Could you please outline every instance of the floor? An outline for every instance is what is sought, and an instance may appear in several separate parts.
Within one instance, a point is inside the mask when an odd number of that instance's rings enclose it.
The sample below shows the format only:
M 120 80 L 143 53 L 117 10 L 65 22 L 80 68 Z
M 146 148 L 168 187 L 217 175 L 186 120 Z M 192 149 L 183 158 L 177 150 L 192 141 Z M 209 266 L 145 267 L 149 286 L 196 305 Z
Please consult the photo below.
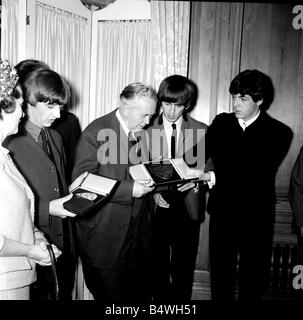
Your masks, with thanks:
M 294 301 L 303 300 L 303 289 L 296 290 L 292 289 L 279 290 L 271 288 L 270 287 L 264 296 L 263 300 L 267 301 L 271 300 L 288 301 Z M 192 296 L 192 300 L 211 300 L 210 284 L 208 272 L 205 272 L 200 279 L 199 283 L 194 281 Z M 202 277 L 202 282 L 201 280 Z

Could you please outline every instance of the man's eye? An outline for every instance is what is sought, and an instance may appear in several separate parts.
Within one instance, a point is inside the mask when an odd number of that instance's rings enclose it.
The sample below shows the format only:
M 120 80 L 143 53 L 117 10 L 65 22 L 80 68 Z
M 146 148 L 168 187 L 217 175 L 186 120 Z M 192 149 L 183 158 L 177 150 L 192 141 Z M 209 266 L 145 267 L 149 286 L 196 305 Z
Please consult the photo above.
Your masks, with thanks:
M 47 105 L 49 109 L 53 109 L 53 108 L 58 106 L 60 109 L 61 110 L 62 110 L 64 106 L 62 105 L 53 104 L 49 104 Z

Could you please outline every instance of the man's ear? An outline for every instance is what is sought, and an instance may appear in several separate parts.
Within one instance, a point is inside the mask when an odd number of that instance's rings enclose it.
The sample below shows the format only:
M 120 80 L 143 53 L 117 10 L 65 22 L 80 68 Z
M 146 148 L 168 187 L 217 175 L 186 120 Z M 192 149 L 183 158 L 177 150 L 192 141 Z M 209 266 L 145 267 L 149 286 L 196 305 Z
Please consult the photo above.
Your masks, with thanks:
M 259 107 L 263 102 L 263 98 L 259 100 L 255 103 L 258 105 Z

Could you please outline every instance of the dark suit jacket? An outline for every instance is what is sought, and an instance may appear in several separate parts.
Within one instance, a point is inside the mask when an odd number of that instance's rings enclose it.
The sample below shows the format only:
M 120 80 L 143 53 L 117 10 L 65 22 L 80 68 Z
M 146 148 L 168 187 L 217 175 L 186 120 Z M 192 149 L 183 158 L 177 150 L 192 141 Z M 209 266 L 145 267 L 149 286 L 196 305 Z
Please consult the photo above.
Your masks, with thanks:
M 188 116 L 182 120 L 181 131 L 176 152 L 176 158 L 181 157 L 187 162 L 190 167 L 195 168 L 202 169 L 204 164 L 205 152 L 205 134 L 207 129 L 206 125 Z M 150 147 L 150 154 L 151 160 L 158 160 L 160 156 L 167 157 L 167 140 L 166 142 L 163 123 L 162 114 L 159 117 L 155 118 L 148 128 L 147 130 L 149 135 Z M 190 216 L 193 220 L 204 220 L 205 204 L 205 186 L 201 184 L 197 193 L 192 189 L 184 193 L 177 193 L 180 197 L 184 196 L 184 201 Z M 161 150 L 161 141 L 159 138 L 159 133 L 164 136 L 163 143 L 163 147 Z M 196 158 L 196 152 L 201 162 L 199 166 L 199 161 L 195 162 Z
M 61 136 L 63 143 L 65 151 L 66 159 L 66 176 L 68 185 L 71 181 L 72 169 L 74 165 L 74 160 L 76 147 L 81 134 L 81 130 L 79 122 L 77 117 L 73 113 L 66 111 L 61 111 L 61 116 L 53 123 L 52 128 L 58 132 Z
M 210 192 L 208 204 L 208 212 L 212 215 L 218 215 L 222 218 L 227 219 L 232 217 L 236 212 L 240 213 L 241 220 L 248 225 L 256 225 L 251 221 L 261 221 L 258 217 L 262 220 L 261 224 L 266 221 L 273 223 L 275 204 L 275 176 L 279 166 L 287 153 L 293 136 L 291 129 L 279 121 L 271 117 L 265 112 L 261 112 L 258 118 L 243 132 L 234 113 L 229 114 L 225 113 L 219 114 L 213 121 L 209 128 L 207 138 L 209 148 L 208 152 L 212 160 L 216 176 L 216 184 Z
M 47 238 L 59 248 L 63 249 L 63 230 L 61 218 L 49 215 L 49 202 L 69 193 L 65 181 L 65 158 L 63 145 L 60 135 L 55 131 L 51 129 L 46 129 L 49 140 L 56 163 L 56 167 L 34 139 L 25 129 L 21 129 L 18 135 L 10 136 L 5 142 L 6 146 L 9 150 L 15 164 L 26 180 L 31 188 L 35 196 L 35 225 L 44 232 Z M 58 175 L 62 182 L 62 190 L 60 195 L 60 184 L 58 180 Z
M 303 147 L 301 147 L 299 154 L 296 160 L 292 170 L 290 183 L 289 190 L 289 198 L 293 213 L 294 219 L 294 223 L 295 227 L 303 227 Z
M 139 199 L 132 198 L 133 181 L 130 177 L 129 172 L 129 165 L 127 160 L 128 148 L 126 135 L 120 125 L 114 110 L 110 113 L 93 121 L 83 132 L 79 141 L 76 152 L 75 165 L 72 176 L 73 180 L 85 171 L 118 180 L 120 183 L 108 202 L 95 212 L 83 218 L 77 219 L 76 227 L 81 258 L 86 260 L 90 265 L 101 268 L 107 268 L 115 261 L 123 245 L 129 226 L 131 215 L 136 216 L 143 210 L 149 211 L 151 203 L 147 196 Z M 106 154 L 112 156 L 112 160 L 107 163 L 100 164 L 105 158 Z M 109 150 L 103 154 L 102 150 L 107 150 L 109 146 Z M 110 136 L 108 141 L 104 136 Z

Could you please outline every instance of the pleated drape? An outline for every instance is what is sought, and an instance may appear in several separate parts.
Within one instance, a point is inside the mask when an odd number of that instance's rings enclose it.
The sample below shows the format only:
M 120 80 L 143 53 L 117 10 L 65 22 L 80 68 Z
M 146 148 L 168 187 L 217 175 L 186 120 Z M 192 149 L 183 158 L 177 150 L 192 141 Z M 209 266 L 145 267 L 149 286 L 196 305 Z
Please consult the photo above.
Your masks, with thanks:
M 118 106 L 119 95 L 124 87 L 130 83 L 135 82 L 143 82 L 149 85 L 153 84 L 152 42 L 151 31 L 151 21 L 99 21 L 98 24 L 97 66 L 96 79 L 92 79 L 92 84 L 96 86 L 95 90 L 96 94 L 91 105 L 90 121 L 111 111 Z
M 15 65 L 18 61 L 18 20 L 19 0 L 2 0 L 1 17 L 1 59 L 7 59 L 11 65 Z
M 38 2 L 36 4 L 36 49 L 35 58 L 43 61 L 66 79 L 70 84 L 72 93 L 71 106 L 71 111 L 77 115 L 82 126 L 86 126 L 89 112 L 88 103 L 83 100 L 84 96 L 84 74 L 89 72 L 89 61 L 90 57 L 86 55 L 86 36 L 87 28 L 90 28 L 85 18 L 76 15 Z
M 178 74 L 186 76 L 188 69 L 189 28 L 190 22 L 190 1 L 157 1 L 151 0 L 151 14 L 153 41 L 154 69 L 154 84 L 157 89 L 162 80 L 169 75 Z

